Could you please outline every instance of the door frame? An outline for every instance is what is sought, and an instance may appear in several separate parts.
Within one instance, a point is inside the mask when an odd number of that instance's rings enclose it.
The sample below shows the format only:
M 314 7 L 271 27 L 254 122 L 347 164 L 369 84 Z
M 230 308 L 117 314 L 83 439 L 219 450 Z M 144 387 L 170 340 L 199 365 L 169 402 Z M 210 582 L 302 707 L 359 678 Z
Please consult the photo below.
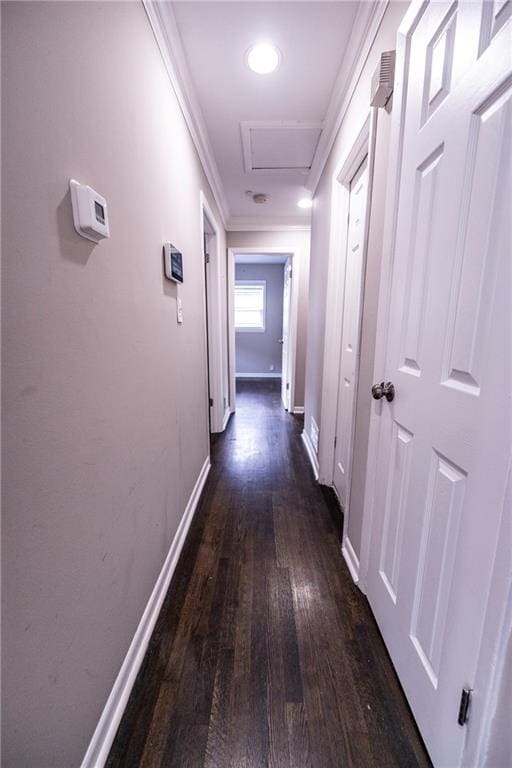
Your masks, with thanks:
M 283 325 L 281 335 L 284 342 L 284 296 L 288 270 L 291 274 L 289 286 L 288 305 L 288 340 L 287 344 L 282 346 L 281 360 L 282 364 L 282 371 L 286 368 L 287 376 L 281 376 L 281 399 L 286 410 L 293 412 L 293 409 L 290 389 L 283 388 L 283 380 L 290 382 L 289 374 L 290 372 L 289 364 L 290 356 L 290 328 L 292 288 L 293 288 L 293 260 L 289 255 L 284 265 L 283 292 Z M 285 358 L 285 349 L 286 351 L 286 366 L 283 365 Z
M 214 246 L 211 250 L 209 263 L 205 271 L 206 275 L 203 287 L 203 303 L 205 314 L 205 341 L 206 345 L 210 386 L 210 395 L 214 401 L 210 409 L 211 427 L 211 433 L 223 432 L 230 414 L 228 393 L 224 393 L 223 378 L 224 356 L 223 352 L 222 291 L 222 272 L 221 265 L 222 255 L 220 239 L 221 228 L 208 202 L 204 193 L 200 191 L 199 211 L 200 216 L 201 253 L 204 265 L 204 246 L 205 236 L 209 235 L 214 238 Z M 204 221 L 206 217 L 213 234 L 205 230 Z M 209 346 L 208 331 L 210 336 L 211 350 Z M 208 309 L 206 302 L 208 295 Z
M 240 255 L 247 255 L 256 254 L 265 256 L 280 255 L 289 257 L 292 268 L 289 326 L 288 372 L 283 371 L 281 376 L 287 375 L 287 379 L 290 384 L 290 392 L 289 399 L 290 405 L 289 412 L 293 413 L 295 409 L 295 377 L 297 338 L 298 314 L 298 299 L 300 271 L 300 260 L 297 256 L 297 247 L 267 247 L 263 248 L 256 246 L 254 247 L 228 247 L 228 332 L 229 354 L 229 372 L 231 412 L 234 412 L 236 405 L 236 346 L 234 318 L 235 256 Z
M 373 182 L 377 117 L 377 109 L 370 108 L 352 144 L 340 161 L 332 176 L 331 219 L 326 304 L 326 316 L 324 347 L 319 449 L 319 483 L 333 487 L 335 454 L 335 445 L 341 351 L 343 328 L 343 318 L 339 308 L 344 305 L 345 277 L 351 181 L 364 160 L 368 156 L 368 180 L 363 245 L 363 265 L 361 285 L 362 296 L 358 321 L 359 327 L 359 347 L 361 342 L 362 322 L 364 307 L 364 291 Z M 342 551 L 354 581 L 358 581 L 358 561 L 347 535 L 348 527 L 349 503 L 344 513 Z M 359 354 L 354 384 L 354 417 L 352 425 L 351 448 L 353 453 L 357 393 L 359 378 Z
M 502 577 L 503 563 L 510 559 L 509 538 L 511 527 L 504 503 L 484 626 L 475 675 L 475 686 L 479 689 L 471 704 L 474 712 L 462 754 L 462 766 L 480 765 L 484 761 L 496 705 L 496 686 L 503 667 L 512 619 L 510 608 L 507 601 L 512 592 L 510 580 Z M 380 278 L 374 368 L 375 381 L 384 374 L 387 348 L 398 209 L 399 182 L 401 175 L 401 162 L 404 139 L 404 122 L 401 118 L 405 111 L 408 76 L 407 63 L 412 36 L 427 4 L 426 0 L 412 0 L 397 31 L 395 82 L 389 152 L 385 218 Z M 382 421 L 380 416 L 383 405 L 381 401 L 372 401 L 365 489 L 358 588 L 365 592 L 369 566 L 371 541 L 373 532 L 378 449 Z M 508 497 L 512 497 L 512 480 L 509 479 Z

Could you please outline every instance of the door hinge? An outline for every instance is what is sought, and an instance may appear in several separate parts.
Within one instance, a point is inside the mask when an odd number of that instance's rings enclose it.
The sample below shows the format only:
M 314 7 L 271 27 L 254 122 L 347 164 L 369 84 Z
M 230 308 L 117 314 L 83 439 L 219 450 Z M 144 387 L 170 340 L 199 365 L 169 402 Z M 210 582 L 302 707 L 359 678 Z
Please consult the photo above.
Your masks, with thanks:
M 293 275 L 293 269 L 290 269 L 289 272 L 289 278 L 291 279 Z
M 286 385 L 286 390 L 288 391 L 290 389 L 290 385 L 288 382 Z
M 207 253 L 205 253 L 205 263 L 208 264 L 210 263 L 210 255 Z
M 212 407 L 214 403 L 213 398 L 210 397 L 209 400 L 209 406 Z
M 471 699 L 472 693 L 472 689 L 468 688 L 463 688 L 462 690 L 459 709 L 458 718 L 458 725 L 464 726 L 468 722 L 470 710 Z
M 334 441 L 334 448 L 336 448 L 337 444 L 337 436 L 335 436 Z

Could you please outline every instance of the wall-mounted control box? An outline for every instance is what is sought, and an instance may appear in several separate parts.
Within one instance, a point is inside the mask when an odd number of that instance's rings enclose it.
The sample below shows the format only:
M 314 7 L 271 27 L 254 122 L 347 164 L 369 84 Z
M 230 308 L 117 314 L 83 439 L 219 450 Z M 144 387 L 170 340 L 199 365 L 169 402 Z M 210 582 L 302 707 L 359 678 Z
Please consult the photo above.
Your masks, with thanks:
M 183 265 L 183 257 L 181 252 L 171 243 L 164 243 L 164 267 L 165 275 L 168 279 L 180 284 L 182 284 L 184 280 Z
M 72 204 L 74 224 L 76 231 L 85 238 L 97 243 L 102 239 L 110 237 L 107 204 L 105 199 L 89 186 L 81 184 L 72 178 L 70 181 L 70 191 Z

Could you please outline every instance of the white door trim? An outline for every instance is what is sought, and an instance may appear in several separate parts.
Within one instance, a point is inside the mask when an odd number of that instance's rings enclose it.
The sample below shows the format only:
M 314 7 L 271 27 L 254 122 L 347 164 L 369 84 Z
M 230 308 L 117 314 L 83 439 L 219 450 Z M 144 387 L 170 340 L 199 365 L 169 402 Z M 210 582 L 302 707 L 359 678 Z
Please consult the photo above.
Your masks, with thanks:
M 210 254 L 210 262 L 208 266 L 208 324 L 211 343 L 211 350 L 208 358 L 210 386 L 210 395 L 214 401 L 211 410 L 211 429 L 213 433 L 222 432 L 227 422 L 226 417 L 226 410 L 229 414 L 228 393 L 223 392 L 223 330 L 224 326 L 222 320 L 222 275 L 221 264 L 222 254 L 220 244 L 220 226 L 203 192 L 200 190 L 200 225 L 202 258 L 204 259 L 204 238 L 205 234 L 204 217 L 206 217 L 214 233 L 215 241 L 215 246 Z M 205 339 L 208 346 L 206 323 L 206 284 L 203 288 L 204 293 L 203 302 L 205 309 Z M 223 405 L 226 398 L 226 407 Z
M 367 154 L 368 156 L 368 182 L 366 211 L 364 229 L 363 272 L 362 289 L 364 289 L 364 274 L 366 267 L 366 259 L 373 179 L 377 110 L 371 109 L 349 149 L 339 163 L 332 176 L 331 219 L 325 324 L 319 451 L 319 481 L 323 484 L 331 486 L 333 482 L 333 471 L 335 456 L 334 448 L 342 335 L 342 313 L 340 309 L 343 305 L 350 190 L 350 182 Z M 356 371 L 355 387 L 357 392 L 358 371 Z M 347 530 L 346 519 L 343 530 Z M 363 302 L 361 302 L 361 314 L 363 309 Z
M 292 395 L 289 384 L 291 380 L 292 371 L 290 369 L 290 337 L 291 303 L 293 283 L 293 278 L 289 276 L 293 274 L 293 259 L 288 256 L 284 269 L 283 298 L 283 313 L 282 330 L 281 334 L 283 341 L 281 361 L 282 359 L 282 367 L 281 386 L 281 398 L 285 409 L 292 413 L 294 409 L 292 399 Z
M 281 375 L 286 376 L 290 384 L 290 413 L 293 413 L 295 406 L 295 373 L 297 338 L 298 310 L 298 290 L 300 275 L 300 261 L 297 257 L 297 249 L 293 247 L 288 248 L 284 247 L 262 248 L 257 245 L 253 247 L 228 247 L 228 330 L 229 352 L 230 398 L 231 410 L 235 411 L 236 391 L 236 379 L 235 362 L 236 358 L 235 345 L 234 306 L 235 262 L 235 256 L 255 254 L 264 255 L 286 255 L 290 257 L 293 273 L 291 284 L 290 318 L 289 325 L 289 339 L 288 372 L 283 371 Z

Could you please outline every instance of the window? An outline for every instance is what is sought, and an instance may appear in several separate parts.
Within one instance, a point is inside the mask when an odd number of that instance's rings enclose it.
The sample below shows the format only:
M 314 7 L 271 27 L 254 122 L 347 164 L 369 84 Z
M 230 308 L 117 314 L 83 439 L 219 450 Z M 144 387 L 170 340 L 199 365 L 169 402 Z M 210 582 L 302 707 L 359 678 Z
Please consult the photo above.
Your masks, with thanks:
M 236 331 L 265 332 L 266 306 L 266 281 L 235 281 L 235 299 L 234 303 L 235 325 Z

